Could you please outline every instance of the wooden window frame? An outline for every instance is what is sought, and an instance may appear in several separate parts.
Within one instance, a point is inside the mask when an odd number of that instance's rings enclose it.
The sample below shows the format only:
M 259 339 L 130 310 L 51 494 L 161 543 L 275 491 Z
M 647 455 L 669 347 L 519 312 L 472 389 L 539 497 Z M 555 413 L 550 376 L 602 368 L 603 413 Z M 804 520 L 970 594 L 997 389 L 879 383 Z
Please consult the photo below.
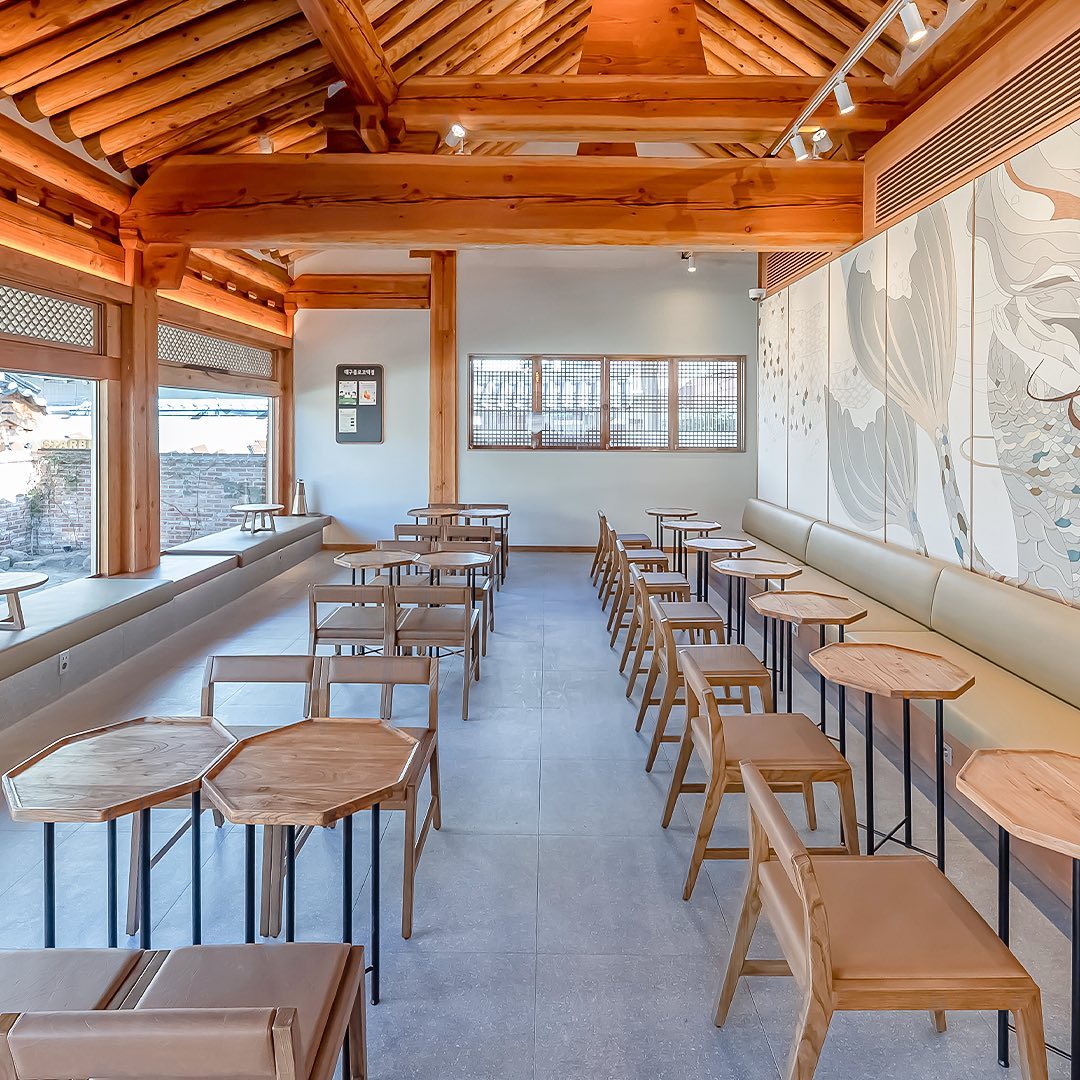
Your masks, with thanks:
M 468 450 L 482 451 L 515 452 L 521 451 L 580 452 L 711 454 L 746 453 L 746 382 L 747 360 L 746 355 L 700 354 L 507 354 L 477 353 L 469 354 L 467 370 L 468 388 Z M 599 445 L 544 446 L 542 432 L 533 434 L 531 444 L 527 446 L 476 444 L 474 430 L 474 385 L 473 368 L 474 358 L 500 355 L 532 363 L 532 404 L 534 413 L 542 412 L 542 362 L 546 358 L 599 361 L 601 365 L 601 436 Z M 682 361 L 713 361 L 735 362 L 737 369 L 737 414 L 736 445 L 725 447 L 679 447 L 679 366 Z M 668 361 L 668 444 L 664 446 L 611 446 L 610 361 L 663 360 Z

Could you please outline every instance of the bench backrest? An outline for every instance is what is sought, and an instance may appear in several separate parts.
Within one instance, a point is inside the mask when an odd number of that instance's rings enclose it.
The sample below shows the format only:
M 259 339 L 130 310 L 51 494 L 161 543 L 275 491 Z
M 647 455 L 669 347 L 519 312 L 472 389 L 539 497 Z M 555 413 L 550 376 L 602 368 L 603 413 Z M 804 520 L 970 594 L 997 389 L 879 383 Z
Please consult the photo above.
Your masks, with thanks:
M 805 561 L 807 543 L 814 519 L 758 499 L 752 499 L 747 502 L 743 515 L 743 529 L 748 533 L 785 552 L 800 561 Z

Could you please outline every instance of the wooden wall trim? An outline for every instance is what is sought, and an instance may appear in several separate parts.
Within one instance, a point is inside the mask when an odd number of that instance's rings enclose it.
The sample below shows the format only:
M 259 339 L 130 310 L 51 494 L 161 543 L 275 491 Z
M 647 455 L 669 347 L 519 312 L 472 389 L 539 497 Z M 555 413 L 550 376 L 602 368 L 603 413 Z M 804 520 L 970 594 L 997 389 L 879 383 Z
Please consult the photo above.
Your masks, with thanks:
M 171 294 L 166 296 L 159 295 L 158 304 L 161 321 L 200 332 L 225 337 L 261 348 L 278 349 L 291 347 L 292 341 L 291 336 L 237 321 L 226 316 L 173 298 Z
M 33 207 L 0 199 L 0 245 L 41 258 L 55 264 L 118 283 L 126 283 L 124 251 L 120 244 L 83 229 L 66 223 Z
M 95 302 L 112 302 L 126 304 L 131 302 L 131 286 L 125 283 L 88 274 L 79 269 L 60 264 L 46 257 L 5 244 L 0 230 L 0 276 L 13 282 Z
M 436 251 L 431 253 L 430 365 L 429 436 L 429 501 L 457 502 L 458 465 L 457 309 L 457 253 L 453 251 Z
M 269 308 L 252 302 L 241 296 L 213 286 L 199 279 L 186 277 L 177 290 L 160 290 L 159 295 L 162 299 L 212 314 L 236 324 L 274 336 L 276 340 L 272 347 L 287 347 L 291 342 L 288 330 L 288 322 L 284 311 Z
M 160 385 L 165 386 L 207 390 L 222 393 L 248 394 L 275 397 L 281 393 L 278 381 L 251 376 L 237 375 L 222 371 L 217 371 L 166 361 L 158 361 L 158 380 Z
M 121 360 L 118 355 L 101 355 L 80 350 L 68 349 L 59 346 L 8 338 L 0 338 L 0 348 L 3 354 L 3 368 L 12 370 L 37 374 L 66 376 L 72 378 L 102 380 L 119 378 Z
M 285 301 L 301 309 L 426 309 L 430 307 L 430 278 L 428 274 L 302 274 L 297 277 L 286 294 Z

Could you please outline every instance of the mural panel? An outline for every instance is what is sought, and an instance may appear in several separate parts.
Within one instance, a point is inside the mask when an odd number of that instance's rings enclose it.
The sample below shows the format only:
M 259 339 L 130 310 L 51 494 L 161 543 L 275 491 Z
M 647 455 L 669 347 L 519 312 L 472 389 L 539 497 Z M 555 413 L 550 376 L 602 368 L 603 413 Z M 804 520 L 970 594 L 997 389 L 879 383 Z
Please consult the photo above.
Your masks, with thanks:
M 829 267 L 825 266 L 793 284 L 789 290 L 789 345 L 790 367 L 788 402 L 788 506 L 792 509 L 827 520 L 829 483 L 828 476 L 827 390 L 829 355 Z
M 971 454 L 974 464 L 974 508 L 977 534 L 994 571 L 1024 587 L 1075 605 L 1080 601 L 1080 333 L 1080 124 L 1073 124 L 976 181 L 975 374 Z
M 762 301 L 759 311 L 759 371 L 758 496 L 781 506 L 787 506 L 787 455 L 788 329 L 788 295 L 786 291 Z

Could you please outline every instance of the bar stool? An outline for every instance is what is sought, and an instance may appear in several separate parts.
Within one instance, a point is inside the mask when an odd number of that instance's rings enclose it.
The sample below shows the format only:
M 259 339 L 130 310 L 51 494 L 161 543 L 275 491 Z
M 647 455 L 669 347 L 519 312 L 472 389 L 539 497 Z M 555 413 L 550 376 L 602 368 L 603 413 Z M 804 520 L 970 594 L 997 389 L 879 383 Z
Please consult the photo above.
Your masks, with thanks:
M 630 566 L 634 602 L 631 621 L 620 662 L 620 672 L 624 671 L 631 652 L 636 647 L 635 657 L 626 696 L 630 697 L 637 675 L 648 671 L 643 663 L 644 653 L 652 648 L 651 616 L 648 602 L 651 595 L 663 600 L 688 602 L 691 598 L 689 582 L 684 575 L 668 571 L 654 572 L 642 571 L 636 566 Z
M 649 705 L 659 705 L 656 723 L 646 762 L 646 771 L 651 771 L 661 744 L 665 742 L 678 742 L 680 736 L 666 736 L 666 727 L 673 705 L 686 703 L 685 686 L 679 663 L 679 646 L 676 640 L 676 634 L 685 633 L 688 645 L 722 645 L 725 640 L 725 625 L 722 617 L 710 604 L 698 601 L 682 602 L 668 602 L 650 598 L 655 644 L 635 729 L 640 731 Z M 662 675 L 663 689 L 659 697 L 652 696 L 658 680 Z
M 606 627 L 611 633 L 610 646 L 614 648 L 619 633 L 630 625 L 627 617 L 631 612 L 633 596 L 633 587 L 630 575 L 630 566 L 635 566 L 644 571 L 662 572 L 669 569 L 667 555 L 660 550 L 649 547 L 638 549 L 628 549 L 620 538 L 615 545 L 615 551 L 618 564 L 618 579 L 615 597 Z
M 622 540 L 625 547 L 633 549 L 643 549 L 651 546 L 651 540 L 647 535 L 639 533 L 621 533 L 609 528 L 606 540 L 606 548 L 602 561 L 602 569 L 599 575 L 600 581 L 598 596 L 602 597 L 602 609 L 606 610 L 607 606 L 615 591 L 618 577 L 618 561 L 615 546 L 616 540 Z
M 752 761 L 774 792 L 803 792 L 809 827 L 817 828 L 812 785 L 816 782 L 834 784 L 838 792 L 843 846 L 812 849 L 816 852 L 858 855 L 858 829 L 851 767 L 828 738 L 806 715 L 789 713 L 721 716 L 713 669 L 700 666 L 692 648 L 679 655 L 687 689 L 688 721 L 681 742 L 662 822 L 668 828 L 679 793 L 704 793 L 705 797 L 683 893 L 683 900 L 690 899 L 704 859 L 747 859 L 747 847 L 727 848 L 707 846 L 725 792 L 743 792 L 740 762 Z M 691 756 L 696 751 L 709 776 L 706 784 L 683 783 Z M 748 711 L 748 694 L 744 708 Z

